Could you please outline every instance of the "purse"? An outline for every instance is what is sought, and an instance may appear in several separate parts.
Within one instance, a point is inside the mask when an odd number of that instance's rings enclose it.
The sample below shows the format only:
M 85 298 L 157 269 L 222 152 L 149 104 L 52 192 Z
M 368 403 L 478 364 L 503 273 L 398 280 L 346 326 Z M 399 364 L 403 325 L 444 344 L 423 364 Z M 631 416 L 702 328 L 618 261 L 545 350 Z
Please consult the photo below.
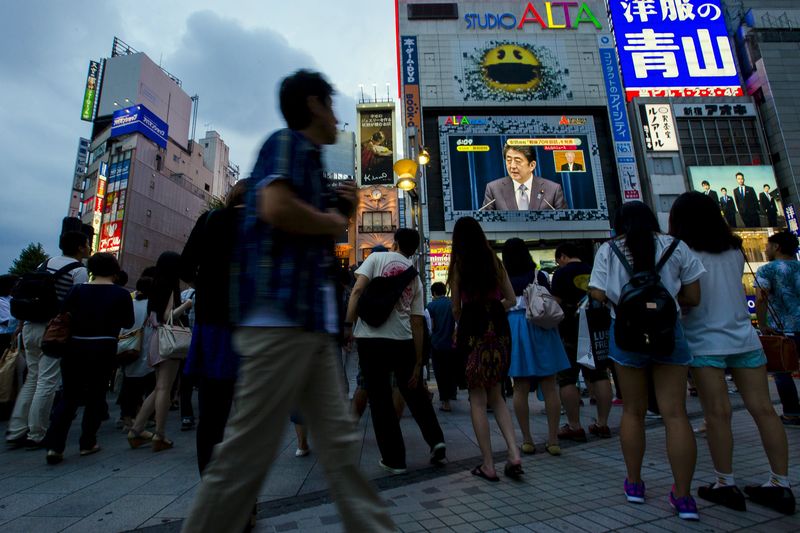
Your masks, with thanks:
M 119 337 L 117 349 L 116 360 L 118 366 L 125 366 L 137 360 L 141 354 L 143 334 L 143 330 L 141 327 Z
M 158 345 L 159 355 L 165 359 L 183 359 L 187 356 L 191 342 L 192 333 L 190 328 L 173 323 L 172 302 L 170 298 L 170 304 L 166 311 L 167 319 L 165 323 L 159 326 L 157 331 L 158 337 Z
M 59 314 L 48 322 L 42 337 L 41 346 L 42 352 L 50 357 L 59 358 L 65 355 L 68 351 L 71 338 L 71 322 L 72 318 L 70 312 L 64 312 Z

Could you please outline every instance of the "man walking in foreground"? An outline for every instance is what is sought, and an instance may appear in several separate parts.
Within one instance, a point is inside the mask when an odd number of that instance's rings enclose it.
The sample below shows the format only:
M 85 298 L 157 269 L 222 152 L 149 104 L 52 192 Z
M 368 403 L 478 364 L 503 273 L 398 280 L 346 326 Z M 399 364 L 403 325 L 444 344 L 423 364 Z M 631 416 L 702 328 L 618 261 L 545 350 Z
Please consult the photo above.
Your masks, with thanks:
M 337 141 L 337 121 L 332 106 L 333 88 L 317 73 L 302 70 L 283 80 L 280 89 L 280 108 L 289 128 L 273 133 L 262 147 L 252 174 L 255 184 L 248 192 L 245 221 L 239 232 L 238 255 L 232 266 L 233 316 L 238 326 L 234 334 L 234 346 L 241 357 L 235 400 L 235 411 L 204 475 L 183 530 L 187 532 L 242 531 L 255 499 L 277 452 L 290 411 L 296 407 L 306 419 L 346 531 L 392 532 L 395 528 L 379 497 L 358 469 L 360 440 L 346 402 L 334 337 L 338 327 L 334 271 L 334 239 L 345 230 L 357 202 L 354 185 L 342 185 L 336 194 L 323 178 L 320 147 Z

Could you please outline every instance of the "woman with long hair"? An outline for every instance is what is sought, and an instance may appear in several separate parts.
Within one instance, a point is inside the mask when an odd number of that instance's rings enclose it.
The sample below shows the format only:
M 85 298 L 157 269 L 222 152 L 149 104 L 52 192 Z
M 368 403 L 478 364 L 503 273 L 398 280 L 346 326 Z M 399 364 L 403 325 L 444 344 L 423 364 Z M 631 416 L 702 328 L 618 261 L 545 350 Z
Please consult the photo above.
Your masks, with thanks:
M 515 304 L 508 313 L 512 341 L 511 360 L 509 374 L 514 380 L 513 395 L 514 410 L 523 436 L 522 452 L 529 454 L 535 453 L 535 447 L 530 428 L 530 411 L 528 401 L 531 388 L 538 383 L 544 398 L 548 424 L 548 437 L 545 443 L 545 449 L 551 455 L 561 455 L 558 437 L 561 405 L 555 378 L 556 373 L 571 367 L 557 329 L 543 329 L 527 320 L 523 292 L 534 280 L 549 289 L 547 278 L 536 266 L 523 240 L 518 238 L 511 238 L 505 242 L 502 251 L 502 261 L 511 282 L 516 298 Z
M 644 423 L 648 400 L 647 383 L 647 368 L 651 366 L 657 401 L 666 430 L 667 450 L 675 483 L 668 500 L 682 519 L 698 520 L 696 503 L 689 492 L 696 462 L 696 442 L 687 416 L 685 402 L 688 368 L 692 358 L 679 320 L 675 325 L 675 344 L 673 352 L 664 356 L 632 352 L 621 349 L 615 341 L 615 328 L 612 321 L 609 350 L 616 367 L 624 400 L 620 432 L 622 449 L 627 471 L 624 487 L 627 500 L 632 503 L 645 503 L 645 485 L 641 475 L 645 446 Z M 674 238 L 661 233 L 657 219 L 651 210 L 642 202 L 635 201 L 623 204 L 616 216 L 614 227 L 617 236 L 613 242 L 636 273 L 653 271 L 657 263 L 672 246 Z M 700 278 L 705 271 L 700 261 L 685 243 L 679 242 L 659 273 L 661 283 L 678 304 L 685 307 L 697 306 L 700 301 Z M 611 243 L 607 241 L 598 250 L 589 285 L 591 297 L 601 302 L 610 302 L 612 318 L 616 319 L 615 307 L 619 302 L 623 289 L 631 277 L 622 261 L 612 252 Z
M 700 278 L 702 301 L 684 316 L 682 322 L 693 359 L 690 366 L 706 419 L 706 436 L 715 470 L 716 481 L 698 489 L 698 495 L 704 499 L 742 512 L 746 509 L 745 496 L 738 488 L 733 473 L 733 435 L 731 429 L 731 410 L 724 369 L 729 368 L 746 407 L 756 423 L 771 469 L 767 482 L 762 486 L 744 487 L 752 500 L 788 514 L 795 511 L 795 501 L 788 479 L 788 443 L 784 427 L 771 402 L 766 369 L 766 358 L 756 331 L 752 326 L 742 283 L 745 260 L 741 239 L 732 233 L 712 198 L 698 192 L 687 192 L 678 197 L 670 211 L 670 235 L 686 243 L 699 257 L 707 272 Z
M 451 261 L 448 274 L 448 284 L 451 292 L 453 314 L 457 324 L 455 333 L 459 355 L 466 365 L 465 376 L 469 395 L 472 423 L 484 461 L 472 470 L 472 474 L 490 481 L 498 481 L 492 454 L 487 408 L 487 404 L 492 408 L 508 449 L 508 459 L 504 471 L 506 476 L 518 480 L 523 473 L 519 452 L 517 448 L 511 416 L 501 394 L 501 387 L 508 374 L 511 343 L 509 324 L 506 311 L 516 303 L 516 297 L 505 269 L 490 246 L 478 222 L 470 217 L 463 217 L 456 222 L 453 233 Z
M 157 329 L 168 321 L 168 313 L 172 314 L 173 321 L 179 318 L 192 306 L 191 299 L 181 305 L 179 280 L 180 264 L 180 255 L 170 251 L 161 253 L 158 259 L 152 288 L 147 308 L 149 315 L 147 326 L 149 342 L 144 347 L 148 352 L 148 363 L 156 370 L 156 387 L 145 400 L 128 435 L 128 440 L 131 447 L 136 448 L 151 442 L 154 453 L 173 447 L 173 442 L 166 438 L 165 431 L 171 396 L 171 389 L 181 363 L 181 358 L 162 358 L 159 353 Z M 154 433 L 144 430 L 147 420 L 155 412 L 156 428 Z

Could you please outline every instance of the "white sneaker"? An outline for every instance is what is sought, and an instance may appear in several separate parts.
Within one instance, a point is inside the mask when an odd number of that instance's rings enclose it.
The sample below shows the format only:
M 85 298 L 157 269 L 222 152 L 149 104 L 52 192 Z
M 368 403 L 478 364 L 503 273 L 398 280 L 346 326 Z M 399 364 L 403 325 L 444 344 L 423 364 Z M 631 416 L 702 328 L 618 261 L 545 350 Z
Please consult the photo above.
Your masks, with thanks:
M 310 449 L 302 449 L 298 448 L 295 453 L 295 457 L 304 457 L 310 454 Z
M 407 468 L 395 468 L 385 465 L 381 459 L 379 462 L 379 466 L 388 472 L 395 475 L 404 474 L 407 472 Z

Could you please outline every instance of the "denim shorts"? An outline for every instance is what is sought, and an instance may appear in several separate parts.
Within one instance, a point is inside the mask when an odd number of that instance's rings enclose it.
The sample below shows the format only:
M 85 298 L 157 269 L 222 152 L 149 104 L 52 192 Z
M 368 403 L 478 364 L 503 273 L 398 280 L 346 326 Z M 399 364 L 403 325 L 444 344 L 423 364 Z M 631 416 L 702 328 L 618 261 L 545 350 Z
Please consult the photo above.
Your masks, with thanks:
M 677 322 L 675 329 L 675 347 L 673 353 L 665 356 L 649 355 L 626 351 L 618 347 L 615 340 L 614 329 L 615 320 L 612 319 L 610 331 L 609 356 L 612 360 L 621 365 L 626 367 L 639 368 L 643 368 L 652 363 L 687 366 L 692 362 L 692 358 L 684 332 L 681 323 Z
M 767 363 L 766 356 L 763 349 L 758 349 L 738 354 L 724 355 L 695 356 L 690 364 L 691 367 L 696 368 L 710 367 L 722 369 L 730 368 L 734 369 L 739 368 L 744 368 L 748 369 L 761 367 Z

